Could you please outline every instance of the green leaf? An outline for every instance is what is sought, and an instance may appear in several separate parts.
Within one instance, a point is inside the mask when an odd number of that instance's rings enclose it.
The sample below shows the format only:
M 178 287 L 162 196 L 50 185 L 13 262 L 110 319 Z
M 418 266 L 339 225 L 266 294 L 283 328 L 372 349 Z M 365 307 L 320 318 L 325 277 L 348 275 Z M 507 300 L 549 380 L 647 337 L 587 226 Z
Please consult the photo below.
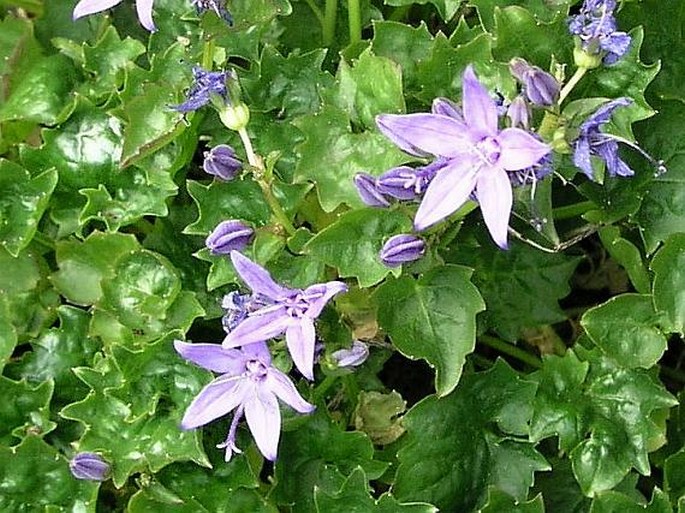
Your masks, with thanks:
M 73 98 L 68 96 L 75 81 L 75 72 L 71 61 L 60 54 L 47 57 L 42 57 L 34 60 L 29 70 L 22 76 L 22 80 L 13 88 L 6 100 L 0 107 L 0 122 L 21 120 L 50 125 L 54 125 L 64 120 L 73 108 Z
M 669 456 L 664 463 L 664 486 L 665 490 L 669 495 L 672 502 L 677 504 L 685 495 L 685 448 L 681 448 L 678 452 Z
M 594 343 L 609 357 L 613 359 L 620 365 L 627 368 L 642 368 L 649 369 L 659 361 L 666 349 L 667 343 L 666 338 L 658 328 L 660 318 L 654 308 L 651 295 L 625 294 L 614 297 L 603 304 L 589 310 L 581 317 L 581 324 Z
M 282 56 L 273 46 L 265 45 L 259 61 L 241 81 L 252 110 L 270 111 L 280 110 L 279 116 L 293 117 L 316 112 L 321 104 L 321 92 L 333 85 L 333 77 L 321 69 L 327 50 L 321 49 L 301 54 L 295 51 L 286 57 Z
M 258 185 L 253 180 L 235 180 L 230 182 L 214 181 L 206 187 L 199 182 L 187 181 L 187 187 L 188 191 L 198 207 L 198 219 L 184 229 L 183 233 L 208 236 L 220 222 L 231 219 L 238 219 L 252 223 L 259 226 L 267 223 L 270 218 L 270 210 Z
M 79 421 L 85 426 L 85 432 L 79 443 L 79 450 L 101 452 L 112 464 L 112 476 L 115 486 L 121 487 L 132 472 L 155 472 L 175 461 L 193 461 L 199 465 L 210 466 L 201 445 L 200 431 L 182 431 L 179 426 L 185 409 L 193 398 L 208 381 L 208 373 L 184 361 L 174 351 L 171 337 L 166 337 L 135 352 L 116 347 L 92 369 L 79 369 L 77 376 L 93 389 L 86 398 L 63 408 L 60 414 L 63 418 Z
M 653 493 L 652 499 L 648 505 L 646 504 L 637 503 L 634 499 L 618 492 L 612 491 L 605 492 L 597 496 L 593 501 L 590 513 L 672 513 L 673 511 L 666 495 L 656 487 Z
M 4 399 L 0 404 L 0 445 L 7 446 L 17 443 L 15 439 L 24 439 L 25 437 L 42 436 L 54 429 L 55 423 L 50 420 L 49 404 L 54 390 L 54 382 L 46 381 L 36 386 L 32 386 L 24 380 L 16 382 L 0 375 L 0 393 Z
M 534 471 L 548 469 L 546 462 L 528 443 L 502 437 L 501 433 L 525 435 L 528 429 L 527 424 L 532 413 L 531 402 L 535 394 L 536 384 L 520 379 L 507 364 L 500 360 L 489 371 L 464 377 L 454 392 L 442 398 L 431 396 L 416 404 L 404 417 L 404 425 L 407 430 L 405 443 L 398 453 L 399 464 L 393 490 L 399 501 L 426 501 L 445 511 L 471 511 L 485 495 L 488 484 L 505 487 L 506 491 L 525 499 Z M 496 466 L 505 464 L 518 471 L 507 476 L 504 467 L 497 471 Z
M 438 509 L 429 504 L 423 503 L 399 504 L 389 493 L 383 494 L 377 501 L 370 496 L 367 478 L 362 468 L 358 467 L 350 475 L 343 484 L 340 490 L 335 493 L 328 493 L 319 488 L 315 490 L 316 513 L 348 513 L 352 512 L 367 513 L 437 513 Z
M 667 241 L 654 257 L 650 266 L 655 275 L 654 280 L 654 303 L 658 311 L 666 313 L 667 323 L 665 328 L 671 332 L 677 332 L 685 335 L 685 235 L 679 234 L 671 237 Z
M 70 472 L 66 459 L 39 437 L 29 436 L 19 446 L 11 448 L 0 446 L 0 482 L 4 491 L 0 496 L 0 509 L 8 512 L 39 511 L 51 512 L 64 511 L 81 511 L 85 513 L 96 513 L 96 500 L 99 483 L 74 479 Z
M 0 159 L 0 202 L 0 243 L 15 257 L 28 245 L 36 232 L 40 220 L 47 207 L 58 178 L 55 169 L 48 170 L 31 179 L 28 171 L 10 161 Z
M 2 371 L 12 355 L 18 340 L 17 333 L 11 321 L 9 306 L 9 301 L 3 297 L 0 300 L 0 373 Z
M 88 86 L 88 95 L 97 100 L 112 94 L 123 85 L 127 71 L 135 67 L 134 60 L 146 51 L 144 45 L 137 40 L 126 37 L 123 41 L 119 36 L 115 28 L 110 25 L 94 46 L 83 45 L 84 69 L 92 74 L 94 80 Z
M 424 5 L 422 4 L 430 3 L 434 5 L 443 20 L 446 22 L 450 21 L 461 6 L 461 2 L 457 0 L 419 0 L 415 1 L 409 0 L 384 0 L 385 5 L 398 6 L 408 6 L 415 4 Z
M 59 241 L 56 246 L 56 258 L 59 270 L 50 277 L 57 290 L 71 302 L 80 305 L 92 305 L 98 302 L 102 296 L 102 283 L 115 278 L 115 263 L 122 257 L 138 249 L 138 244 L 134 236 L 115 233 L 110 234 L 94 232 L 83 242 L 69 240 L 65 241 Z
M 526 8 L 537 18 L 545 21 L 559 16 L 559 14 L 565 15 L 568 11 L 568 5 L 572 0 L 555 0 L 552 2 L 545 0 L 469 0 L 468 4 L 477 8 L 479 20 L 484 29 L 492 31 L 495 25 L 497 11 L 513 5 L 520 5 Z M 563 33 L 567 33 L 567 29 L 564 29 Z
M 656 177 L 648 186 L 639 211 L 636 216 L 636 220 L 640 227 L 648 255 L 654 252 L 660 243 L 673 234 L 682 232 L 685 225 L 685 139 L 681 136 L 680 123 L 685 113 L 685 105 L 679 102 L 667 102 L 660 106 L 660 114 L 653 119 L 640 125 L 639 135 L 646 149 L 658 159 L 663 159 L 669 171 Z
M 488 489 L 488 499 L 486 505 L 477 511 L 480 513 L 544 513 L 545 511 L 542 495 L 539 494 L 534 498 L 529 501 L 523 502 L 517 501 L 505 493 L 500 491 L 495 488 Z
M 304 133 L 306 140 L 297 148 L 302 156 L 295 171 L 295 182 L 312 181 L 316 184 L 320 204 L 326 212 L 331 212 L 343 203 L 358 208 L 364 206 L 352 181 L 357 172 L 366 172 L 377 175 L 408 160 L 388 139 L 376 132 L 353 133 L 344 112 L 335 107 L 326 105 L 319 113 L 297 119 L 295 125 Z
M 674 398 L 643 369 L 623 369 L 606 357 L 589 354 L 590 361 L 581 362 L 570 349 L 564 358 L 554 356 L 546 358 L 543 369 L 531 376 L 539 382 L 538 394 L 534 402 L 534 413 L 531 424 L 531 437 L 535 442 L 554 435 L 559 437 L 560 450 L 570 453 L 574 474 L 584 494 L 590 496 L 612 488 L 622 480 L 632 467 L 644 475 L 651 472 L 647 453 L 664 441 L 664 428 L 651 418 L 655 412 L 672 406 L 676 403 Z
M 296 431 L 284 432 L 279 451 L 279 458 L 275 464 L 275 475 L 276 483 L 271 495 L 279 504 L 295 504 L 303 511 L 314 511 L 314 494 L 316 490 L 334 493 L 341 488 L 345 480 L 356 468 L 361 467 L 369 479 L 376 479 L 387 469 L 387 464 L 373 460 L 374 448 L 369 438 L 362 432 L 348 432 L 331 421 L 327 414 L 319 409 L 298 426 Z
M 605 226 L 598 231 L 603 244 L 609 253 L 627 272 L 632 284 L 639 293 L 647 295 L 650 291 L 650 279 L 646 269 L 639 249 L 630 241 L 621 237 L 620 230 L 617 226 Z
M 501 251 L 488 240 L 479 247 L 472 248 L 465 245 L 456 245 L 446 258 L 451 262 L 467 265 L 475 269 L 473 281 L 483 296 L 487 307 L 483 315 L 484 322 L 506 340 L 513 341 L 518 339 L 523 329 L 564 321 L 566 316 L 559 306 L 557 301 L 570 293 L 569 280 L 579 262 L 578 257 L 571 257 L 561 254 L 547 254 L 522 243 L 512 241 L 508 251 Z
M 334 93 L 334 102 L 347 113 L 352 123 L 359 125 L 365 129 L 375 129 L 375 116 L 382 113 L 401 114 L 405 112 L 405 107 L 400 68 L 396 63 L 387 58 L 374 55 L 368 47 L 351 66 L 341 59 L 336 79 L 337 83 L 337 89 Z
M 406 216 L 396 211 L 366 208 L 345 213 L 335 222 L 312 238 L 303 248 L 303 252 L 326 264 L 337 268 L 341 277 L 356 277 L 361 287 L 368 287 L 381 281 L 390 271 L 380 260 L 378 256 L 385 240 L 396 233 L 410 230 L 411 222 Z
M 466 356 L 472 352 L 475 346 L 476 325 L 475 317 L 485 306 L 477 288 L 470 282 L 471 270 L 449 265 L 428 271 L 419 280 L 405 275 L 398 279 L 391 278 L 378 289 L 373 298 L 379 306 L 378 315 L 379 325 L 388 332 L 394 345 L 406 356 L 425 360 L 436 369 L 435 385 L 439 396 L 447 395 L 453 390 L 459 381 Z

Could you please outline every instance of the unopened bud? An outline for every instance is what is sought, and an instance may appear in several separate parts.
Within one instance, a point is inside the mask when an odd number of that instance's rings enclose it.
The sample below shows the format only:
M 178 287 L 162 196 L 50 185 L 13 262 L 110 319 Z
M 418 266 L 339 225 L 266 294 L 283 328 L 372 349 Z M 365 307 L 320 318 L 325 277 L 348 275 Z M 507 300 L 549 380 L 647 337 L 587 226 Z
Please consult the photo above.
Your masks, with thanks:
M 376 207 L 387 207 L 391 204 L 388 201 L 378 189 L 376 178 L 366 173 L 358 173 L 354 178 L 354 183 L 361 199 L 367 206 Z
M 510 69 L 512 73 L 523 86 L 527 97 L 533 104 L 541 106 L 550 106 L 557 102 L 559 94 L 560 86 L 557 80 L 550 74 L 536 66 L 532 66 L 523 59 L 515 58 L 510 63 Z
M 341 349 L 336 351 L 331 354 L 331 357 L 338 367 L 343 368 L 357 367 L 363 363 L 369 356 L 369 350 L 367 344 L 355 339 L 350 349 Z
M 209 151 L 204 153 L 203 170 L 209 174 L 226 181 L 232 180 L 242 170 L 242 163 L 236 156 L 234 149 L 230 146 L 221 144 L 216 146 Z
M 243 103 L 238 103 L 236 104 L 227 104 L 218 110 L 220 118 L 223 124 L 228 128 L 235 131 L 240 131 L 246 127 L 250 118 L 250 112 L 248 107 Z
M 511 126 L 516 128 L 520 127 L 526 129 L 529 127 L 529 116 L 530 116 L 528 103 L 526 101 L 520 94 L 510 104 L 507 111 L 507 116 L 510 120 Z
M 252 229 L 241 221 L 237 220 L 228 220 L 220 223 L 206 239 L 206 245 L 212 254 L 229 254 L 232 250 L 241 251 L 250 243 L 254 233 Z
M 381 261 L 388 267 L 397 267 L 404 263 L 412 262 L 418 260 L 424 255 L 426 247 L 424 241 L 420 238 L 413 235 L 405 234 L 401 234 L 392 237 L 387 241 L 381 250 L 379 256 Z
M 83 480 L 100 481 L 107 480 L 110 469 L 110 465 L 101 458 L 98 454 L 90 452 L 83 452 L 77 454 L 70 460 L 69 467 L 72 474 L 75 478 Z

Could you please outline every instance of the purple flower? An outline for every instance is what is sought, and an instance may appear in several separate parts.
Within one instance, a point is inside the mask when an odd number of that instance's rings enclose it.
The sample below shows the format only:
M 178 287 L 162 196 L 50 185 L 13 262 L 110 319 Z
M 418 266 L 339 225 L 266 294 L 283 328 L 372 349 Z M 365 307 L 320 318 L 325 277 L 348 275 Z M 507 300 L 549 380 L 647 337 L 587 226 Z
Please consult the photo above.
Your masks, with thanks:
M 239 349 L 228 349 L 216 344 L 191 344 L 176 340 L 173 347 L 184 358 L 204 368 L 222 374 L 201 390 L 187 409 L 181 423 L 182 429 L 189 430 L 206 424 L 235 410 L 226 441 L 216 447 L 226 449 L 225 460 L 229 461 L 234 453 L 241 453 L 235 443 L 237 425 L 244 414 L 260 453 L 269 460 L 275 461 L 280 435 L 281 418 L 277 398 L 301 413 L 309 413 L 316 408 L 304 400 L 288 377 L 282 372 L 271 365 L 271 358 L 265 342 L 255 342 Z
M 634 173 L 618 155 L 618 142 L 614 136 L 601 132 L 600 128 L 609 121 L 615 109 L 622 106 L 627 106 L 633 102 L 629 98 L 621 97 L 604 104 L 581 124 L 579 128 L 579 135 L 574 144 L 573 162 L 589 179 L 594 180 L 594 176 L 591 159 L 593 155 L 602 159 L 606 164 L 606 168 L 610 176 L 632 176 Z
M 473 193 L 479 202 L 485 222 L 493 239 L 502 248 L 507 248 L 507 229 L 513 201 L 513 195 L 507 172 L 525 169 L 534 165 L 550 152 L 551 148 L 526 131 L 516 128 L 506 128 L 499 131 L 497 104 L 476 77 L 470 65 L 463 75 L 463 120 L 439 114 L 381 115 L 377 117 L 377 124 L 382 132 L 404 151 L 416 155 L 430 154 L 445 159 L 445 164 L 431 181 L 424 195 L 414 220 L 414 229 L 421 231 L 454 213 Z
M 80 0 L 73 10 L 73 19 L 75 20 L 88 15 L 104 11 L 111 8 L 120 3 L 123 0 Z M 152 19 L 152 12 L 153 0 L 136 0 L 136 6 L 137 14 L 141 24 L 149 31 L 154 32 L 156 28 Z
M 330 355 L 332 359 L 338 367 L 343 368 L 357 367 L 363 363 L 369 356 L 369 350 L 368 345 L 358 340 L 354 340 L 351 348 L 347 349 L 342 349 L 335 351 Z
M 388 267 L 397 267 L 403 264 L 415 261 L 419 259 L 424 255 L 426 247 L 423 239 L 410 234 L 400 234 L 392 237 L 385 243 L 379 254 L 380 260 Z
M 538 106 L 550 106 L 555 104 L 558 98 L 560 90 L 560 86 L 557 80 L 550 74 L 536 66 L 532 66 L 523 59 L 519 58 L 514 58 L 510 63 L 510 69 L 515 78 L 523 85 L 524 91 L 529 101 Z
M 242 170 L 242 162 L 238 159 L 234 150 L 230 145 L 220 144 L 210 149 L 210 151 L 204 153 L 203 169 L 207 173 L 225 181 L 230 181 Z
M 238 252 L 234 251 L 230 255 L 235 269 L 242 279 L 251 289 L 263 306 L 247 313 L 245 317 L 224 339 L 223 346 L 227 348 L 239 347 L 269 339 L 285 332 L 286 344 L 294 364 L 306 378 L 313 380 L 313 371 L 315 340 L 315 332 L 314 321 L 320 314 L 327 302 L 338 293 L 346 291 L 347 287 L 344 283 L 336 281 L 313 285 L 303 290 L 286 288 L 275 283 L 267 271 Z
M 251 241 L 255 231 L 240 220 L 228 220 L 220 223 L 207 238 L 205 242 L 207 247 L 213 255 L 225 255 L 234 250 L 239 251 L 243 250 Z
M 518 95 L 510 104 L 507 109 L 507 117 L 509 118 L 512 127 L 520 127 L 525 129 L 529 128 L 530 109 L 528 104 L 522 95 Z
M 569 32 L 580 38 L 582 49 L 590 55 L 596 55 L 603 52 L 604 56 L 603 60 L 605 64 L 613 64 L 628 51 L 632 38 L 625 32 L 617 31 L 617 24 L 613 14 L 616 7 L 616 0 L 585 0 L 579 14 L 571 17 L 568 22 Z
M 101 458 L 98 454 L 90 452 L 82 452 L 75 455 L 69 462 L 69 467 L 72 474 L 75 478 L 83 480 L 100 481 L 107 480 L 110 469 L 110 465 Z
M 388 207 L 390 203 L 379 190 L 377 180 L 375 177 L 367 173 L 357 173 L 353 180 L 361 199 L 367 206 L 384 208 L 382 207 Z
M 221 0 L 192 0 L 191 3 L 196 7 L 198 14 L 208 11 L 213 11 L 217 16 L 225 21 L 229 26 L 233 26 L 233 17 L 226 7 L 225 2 Z
M 186 101 L 171 108 L 184 113 L 197 110 L 212 101 L 217 101 L 220 103 L 227 103 L 229 99 L 227 84 L 227 80 L 232 80 L 233 76 L 226 71 L 222 71 L 214 72 L 205 70 L 198 66 L 192 68 L 193 78 L 193 83 L 188 92 Z

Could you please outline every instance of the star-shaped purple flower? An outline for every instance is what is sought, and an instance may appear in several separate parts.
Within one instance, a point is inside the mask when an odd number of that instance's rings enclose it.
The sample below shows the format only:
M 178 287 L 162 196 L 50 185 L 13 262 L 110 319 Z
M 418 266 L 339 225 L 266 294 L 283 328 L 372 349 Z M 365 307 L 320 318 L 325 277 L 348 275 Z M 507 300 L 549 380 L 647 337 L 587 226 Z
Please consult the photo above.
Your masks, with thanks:
M 88 15 L 104 11 L 118 5 L 123 0 L 80 0 L 73 10 L 73 19 L 75 20 Z M 137 14 L 141 24 L 148 30 L 152 32 L 156 30 L 152 17 L 152 12 L 153 0 L 136 0 L 136 6 Z
M 428 185 L 414 220 L 415 230 L 423 230 L 452 214 L 463 205 L 472 194 L 478 200 L 487 227 L 494 241 L 502 248 L 507 248 L 507 229 L 513 201 L 512 187 L 507 172 L 520 170 L 534 166 L 551 151 L 550 147 L 525 130 L 514 128 L 498 129 L 498 104 L 475 76 L 470 65 L 464 72 L 462 107 L 461 112 L 453 107 L 447 110 L 451 115 L 433 112 L 404 115 L 381 115 L 377 117 L 377 124 L 382 132 L 404 151 L 417 156 L 431 155 L 447 160 Z M 450 105 L 442 104 L 437 112 L 447 109 Z
M 570 33 L 579 37 L 583 50 L 591 54 L 597 54 L 601 52 L 605 54 L 603 60 L 605 64 L 612 64 L 619 60 L 629 49 L 632 38 L 626 33 L 617 30 L 617 24 L 613 13 L 616 7 L 616 0 L 585 0 L 579 14 L 570 18 L 568 24 Z
M 609 121 L 613 113 L 617 108 L 631 104 L 632 100 L 625 97 L 621 97 L 604 104 L 581 124 L 579 128 L 579 135 L 574 144 L 573 162 L 591 180 L 595 179 L 592 166 L 591 156 L 596 156 L 605 161 L 607 171 L 610 176 L 632 176 L 634 173 L 618 155 L 618 142 L 614 137 L 601 131 L 601 127 Z
M 187 93 L 186 101 L 171 108 L 183 113 L 194 111 L 210 103 L 213 99 L 217 99 L 221 103 L 225 103 L 229 101 L 227 82 L 235 77 L 228 71 L 208 71 L 198 66 L 192 68 L 193 78 L 193 83 Z
M 306 378 L 313 380 L 313 372 L 315 341 L 315 332 L 314 321 L 320 314 L 327 302 L 337 294 L 346 291 L 347 287 L 343 282 L 335 281 L 313 285 L 304 289 L 290 289 L 275 283 L 267 271 L 238 252 L 233 251 L 230 256 L 236 271 L 253 292 L 254 301 L 242 301 L 243 305 L 250 305 L 249 310 L 240 315 L 232 316 L 241 319 L 223 340 L 223 347 L 233 348 L 267 340 L 285 333 L 286 344 L 294 364 Z
M 265 342 L 252 343 L 240 349 L 228 349 L 216 344 L 192 344 L 176 340 L 174 344 L 176 351 L 184 358 L 206 369 L 221 374 L 201 390 L 186 410 L 181 423 L 182 428 L 188 430 L 204 425 L 235 410 L 226 441 L 217 447 L 226 449 L 225 460 L 229 461 L 233 453 L 241 453 L 235 442 L 238 423 L 244 415 L 260 452 L 269 460 L 275 461 L 280 435 L 281 418 L 278 399 L 300 413 L 310 413 L 316 407 L 304 400 L 288 377 L 282 372 L 271 365 L 271 357 Z

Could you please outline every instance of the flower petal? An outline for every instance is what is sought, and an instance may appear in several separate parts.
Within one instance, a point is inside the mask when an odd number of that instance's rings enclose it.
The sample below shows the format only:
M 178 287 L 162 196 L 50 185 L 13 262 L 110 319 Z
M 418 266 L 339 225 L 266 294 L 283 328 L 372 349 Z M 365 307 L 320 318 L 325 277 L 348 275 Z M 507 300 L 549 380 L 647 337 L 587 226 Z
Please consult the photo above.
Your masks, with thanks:
M 506 172 L 500 168 L 492 168 L 485 170 L 479 175 L 476 187 L 476 193 L 485 223 L 493 239 L 500 248 L 507 249 L 507 235 L 513 200 L 512 187 Z
M 346 292 L 348 289 L 345 283 L 337 281 L 333 281 L 325 283 L 313 285 L 304 290 L 304 294 L 307 296 L 311 294 L 316 295 L 322 294 L 321 296 L 310 302 L 310 305 L 305 314 L 309 318 L 314 319 L 318 317 L 325 306 L 332 297 L 342 292 Z
M 294 364 L 303 376 L 310 380 L 314 380 L 313 371 L 315 340 L 315 330 L 313 321 L 307 317 L 301 317 L 299 321 L 292 324 L 288 328 L 286 332 L 286 344 Z
M 246 360 L 253 360 L 255 359 L 261 361 L 265 366 L 269 367 L 271 364 L 271 355 L 268 349 L 266 342 L 256 342 L 245 345 L 241 347 L 241 351 L 244 356 Z
M 576 142 L 573 157 L 574 165 L 580 169 L 589 179 L 594 180 L 594 174 L 591 159 L 591 148 L 589 140 L 587 137 L 581 137 Z
M 414 220 L 414 228 L 418 231 L 423 230 L 450 215 L 462 206 L 474 189 L 480 166 L 473 157 L 453 161 L 437 173 L 428 187 L 419 207 Z
M 140 22 L 145 28 L 151 32 L 157 31 L 152 18 L 152 12 L 153 0 L 136 0 L 136 8 L 138 17 Z
M 477 78 L 470 64 L 464 72 L 462 83 L 462 106 L 464 119 L 470 130 L 478 133 L 478 139 L 487 135 L 493 135 L 497 133 L 498 125 L 497 105 L 489 93 Z
M 531 134 L 522 129 L 514 128 L 508 128 L 499 133 L 497 139 L 501 146 L 501 154 L 496 164 L 509 171 L 524 169 L 532 166 L 536 164 L 546 155 L 551 151 L 550 146 L 541 141 Z
M 284 298 L 292 295 L 296 292 L 276 284 L 266 269 L 253 262 L 242 254 L 236 251 L 232 251 L 230 255 L 234 267 L 236 271 L 253 292 L 263 295 L 275 300 Z
M 73 10 L 73 19 L 75 20 L 79 18 L 106 10 L 120 3 L 123 0 L 80 0 Z
M 235 349 L 227 349 L 217 344 L 193 344 L 184 342 L 179 340 L 174 340 L 174 349 L 185 359 L 214 372 L 236 376 L 241 374 L 245 369 L 245 363 L 246 359 L 242 353 Z
M 421 113 L 404 115 L 380 115 L 376 117 L 376 123 L 382 133 L 404 151 L 413 155 L 422 156 L 431 155 L 453 157 L 467 151 L 469 142 L 467 129 L 464 123 L 456 119 L 441 115 Z
M 220 376 L 203 388 L 188 407 L 181 422 L 182 429 L 187 430 L 204 425 L 228 413 L 246 400 L 249 385 L 243 378 L 228 376 Z
M 246 402 L 245 407 L 245 416 L 249 427 L 257 446 L 264 457 L 273 462 L 277 457 L 277 450 L 280 436 L 281 420 L 281 416 L 276 396 L 263 390 L 258 389 L 256 395 Z
M 275 394 L 279 399 L 299 413 L 311 413 L 315 408 L 315 406 L 307 402 L 300 394 L 288 376 L 274 368 L 270 368 L 266 380 L 266 384 L 271 392 Z
M 262 314 L 256 312 L 238 324 L 225 338 L 222 343 L 223 347 L 228 348 L 243 346 L 249 344 L 264 341 L 279 335 L 284 332 L 293 319 L 286 311 L 284 306 Z

